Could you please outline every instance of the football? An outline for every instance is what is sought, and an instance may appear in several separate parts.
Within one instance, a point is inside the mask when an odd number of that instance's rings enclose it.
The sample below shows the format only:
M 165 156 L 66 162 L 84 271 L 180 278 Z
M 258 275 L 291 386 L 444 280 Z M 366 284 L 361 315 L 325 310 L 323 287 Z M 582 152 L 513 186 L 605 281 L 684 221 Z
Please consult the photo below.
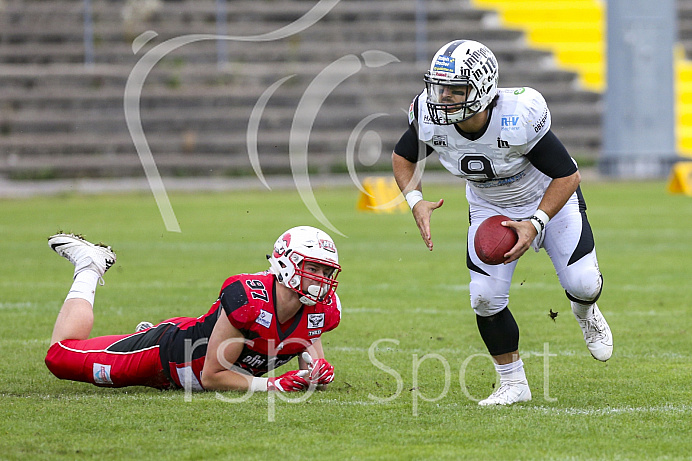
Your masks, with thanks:
M 511 221 L 511 219 L 502 215 L 495 215 L 484 220 L 477 229 L 474 240 L 474 245 L 476 253 L 481 261 L 487 264 L 496 265 L 505 262 L 504 254 L 508 252 L 517 242 L 518 238 L 514 229 L 500 225 L 504 221 Z

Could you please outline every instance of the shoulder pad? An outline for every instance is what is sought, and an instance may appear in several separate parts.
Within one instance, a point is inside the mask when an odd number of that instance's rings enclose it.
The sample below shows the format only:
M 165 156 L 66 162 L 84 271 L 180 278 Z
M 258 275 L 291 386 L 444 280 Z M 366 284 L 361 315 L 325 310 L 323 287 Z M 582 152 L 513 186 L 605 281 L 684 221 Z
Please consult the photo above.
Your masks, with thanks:
M 534 89 L 527 87 L 519 88 L 504 88 L 500 90 L 500 96 L 499 111 L 502 118 L 502 128 L 503 136 L 511 145 L 531 145 L 543 136 L 550 128 L 551 121 L 549 109 L 542 95 Z
M 241 280 L 236 280 L 223 288 L 219 298 L 220 303 L 227 315 L 229 315 L 244 305 L 248 304 L 248 297 L 244 286 Z

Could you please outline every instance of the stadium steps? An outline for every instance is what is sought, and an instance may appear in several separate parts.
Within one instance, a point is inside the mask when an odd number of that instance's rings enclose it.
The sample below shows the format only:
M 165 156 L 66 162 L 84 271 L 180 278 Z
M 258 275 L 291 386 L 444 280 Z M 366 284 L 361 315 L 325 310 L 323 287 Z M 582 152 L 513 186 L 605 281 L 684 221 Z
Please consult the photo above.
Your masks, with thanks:
M 147 77 L 140 101 L 141 120 L 154 158 L 163 174 L 233 174 L 250 171 L 247 149 L 247 129 L 251 111 L 264 91 L 284 76 L 295 75 L 274 91 L 261 118 L 257 140 L 261 165 L 269 171 L 287 171 L 290 131 L 298 104 L 312 80 L 331 63 L 346 55 L 360 56 L 361 69 L 340 84 L 321 107 L 309 139 L 309 168 L 344 171 L 345 147 L 357 123 L 371 114 L 387 113 L 367 125 L 381 136 L 382 154 L 375 160 L 386 167 L 391 149 L 405 128 L 407 109 L 413 96 L 423 89 L 422 76 L 433 53 L 446 42 L 463 35 L 484 42 L 495 51 L 501 66 L 501 86 L 532 86 L 542 91 L 552 109 L 555 131 L 572 152 L 596 153 L 600 142 L 600 99 L 595 93 L 578 89 L 575 73 L 555 68 L 551 51 L 527 47 L 522 31 L 496 27 L 495 13 L 470 6 L 469 2 L 429 1 L 427 16 L 430 23 L 425 62 L 416 63 L 414 34 L 415 2 L 394 0 L 375 1 L 357 0 L 339 3 L 323 19 L 301 33 L 275 42 L 226 42 L 229 62 L 217 64 L 217 42 L 207 40 L 180 48 L 163 59 Z M 93 66 L 84 66 L 82 0 L 5 0 L 0 15 L 0 175 L 15 177 L 111 176 L 143 174 L 123 111 L 123 94 L 133 66 L 148 50 L 170 38 L 193 33 L 216 34 L 215 9 L 213 0 L 166 2 L 144 20 L 123 21 L 123 2 L 93 0 L 95 50 Z M 296 0 L 254 1 L 228 1 L 228 32 L 234 35 L 255 35 L 279 29 L 307 12 L 316 2 Z M 374 49 L 394 55 L 399 61 L 380 68 L 368 68 L 361 54 Z M 136 54 L 132 51 L 132 39 L 148 29 L 159 35 Z
M 564 68 L 579 73 L 581 82 L 584 87 L 594 91 L 602 91 L 605 85 L 604 42 L 605 7 L 602 2 L 595 0 L 557 0 L 529 1 L 507 0 L 473 0 L 473 4 L 480 7 L 497 9 L 505 27 L 521 28 L 525 30 L 530 43 L 539 48 L 547 50 L 554 54 L 558 64 Z
M 486 8 L 495 8 L 502 17 L 502 23 L 508 27 L 520 27 L 525 29 L 530 42 L 542 49 L 547 49 L 554 53 L 557 61 L 562 68 L 579 72 L 581 85 L 598 92 L 604 91 L 606 83 L 605 41 L 605 3 L 594 0 L 563 0 L 541 1 L 493 0 L 473 0 L 473 4 Z M 688 60 L 692 57 L 692 0 L 677 0 L 678 38 L 682 50 L 675 51 L 676 118 L 676 143 L 679 152 L 686 156 L 692 156 L 692 62 Z

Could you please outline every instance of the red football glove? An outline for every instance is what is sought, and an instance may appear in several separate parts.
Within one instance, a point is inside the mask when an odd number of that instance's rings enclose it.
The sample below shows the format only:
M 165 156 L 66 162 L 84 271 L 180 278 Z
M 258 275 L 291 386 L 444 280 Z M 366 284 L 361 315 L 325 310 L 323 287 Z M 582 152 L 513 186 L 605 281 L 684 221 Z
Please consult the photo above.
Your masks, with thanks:
M 334 367 L 325 359 L 312 360 L 309 377 L 310 382 L 315 384 L 320 385 L 328 384 L 332 382 L 334 378 Z
M 292 392 L 299 391 L 307 389 L 309 387 L 309 383 L 305 378 L 307 375 L 307 370 L 292 370 L 278 377 L 268 378 L 267 387 L 267 391 Z

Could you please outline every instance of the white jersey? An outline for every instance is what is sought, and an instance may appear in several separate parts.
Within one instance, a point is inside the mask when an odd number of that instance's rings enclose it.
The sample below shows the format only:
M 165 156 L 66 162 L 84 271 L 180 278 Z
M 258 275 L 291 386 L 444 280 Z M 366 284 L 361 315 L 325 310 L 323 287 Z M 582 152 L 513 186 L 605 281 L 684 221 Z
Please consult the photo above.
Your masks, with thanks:
M 499 88 L 499 95 L 486 130 L 478 140 L 469 140 L 460 133 L 455 125 L 436 125 L 430 119 L 426 103 L 427 91 L 423 91 L 417 98 L 418 111 L 414 114 L 415 98 L 409 111 L 409 124 L 418 121 L 418 137 L 438 154 L 442 165 L 453 174 L 467 180 L 467 198 L 471 204 L 476 196 L 500 208 L 521 207 L 540 200 L 551 179 L 532 166 L 526 155 L 550 129 L 551 117 L 546 102 L 539 92 L 530 88 Z

